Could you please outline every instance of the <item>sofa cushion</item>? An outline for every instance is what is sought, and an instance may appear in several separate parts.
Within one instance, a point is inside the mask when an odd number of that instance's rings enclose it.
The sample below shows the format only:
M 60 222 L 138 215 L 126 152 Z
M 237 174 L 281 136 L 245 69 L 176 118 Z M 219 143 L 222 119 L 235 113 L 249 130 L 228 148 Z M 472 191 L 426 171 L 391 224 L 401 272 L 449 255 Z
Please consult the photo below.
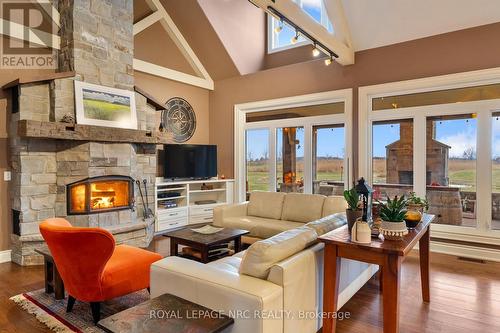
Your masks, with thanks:
M 323 210 L 322 215 L 323 217 L 331 215 L 337 213 L 345 212 L 345 211 L 347 207 L 347 203 L 344 198 L 343 196 L 328 196 L 325 200 L 323 206 Z
M 285 231 L 270 238 L 256 242 L 247 249 L 241 263 L 239 271 L 240 273 L 263 279 L 266 279 L 272 266 L 277 263 L 301 251 L 317 240 L 317 234 L 313 229 L 304 226 L 294 229 Z
M 283 201 L 286 194 L 278 192 L 273 192 L 253 191 L 250 196 L 250 200 L 248 204 L 247 213 L 248 215 L 253 216 L 266 218 L 279 220 L 281 218 L 283 205 Z
M 288 193 L 284 200 L 282 217 L 280 218 L 284 220 L 307 223 L 321 218 L 322 210 L 325 198 L 323 195 L 295 193 Z
M 318 236 L 320 236 L 326 233 L 336 229 L 346 224 L 347 224 L 347 218 L 345 213 L 339 213 L 330 215 L 317 220 L 308 223 L 304 225 L 311 228 L 315 230 Z
M 242 260 L 241 256 L 234 255 L 232 256 L 225 257 L 209 263 L 207 265 L 229 272 L 236 274 L 238 274 L 238 271 Z
M 292 229 L 303 226 L 305 224 L 296 222 L 269 219 L 252 216 L 243 216 L 241 217 L 232 217 L 224 219 L 224 227 L 248 230 L 250 232 L 246 236 L 263 239 L 271 237 L 280 233 L 284 231 Z

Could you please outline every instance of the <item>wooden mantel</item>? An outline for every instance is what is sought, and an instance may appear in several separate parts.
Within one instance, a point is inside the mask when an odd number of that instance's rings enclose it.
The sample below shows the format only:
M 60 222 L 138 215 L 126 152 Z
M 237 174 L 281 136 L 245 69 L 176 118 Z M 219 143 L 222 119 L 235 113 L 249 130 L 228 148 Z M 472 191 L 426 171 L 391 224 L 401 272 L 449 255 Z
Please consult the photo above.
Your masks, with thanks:
M 173 142 L 168 135 L 155 131 L 151 131 L 126 129 L 86 125 L 64 123 L 58 122 L 46 122 L 30 120 L 20 120 L 18 123 L 18 136 L 25 138 L 32 138 L 62 140 L 84 141 L 103 142 L 127 143 L 146 144 L 164 144 Z

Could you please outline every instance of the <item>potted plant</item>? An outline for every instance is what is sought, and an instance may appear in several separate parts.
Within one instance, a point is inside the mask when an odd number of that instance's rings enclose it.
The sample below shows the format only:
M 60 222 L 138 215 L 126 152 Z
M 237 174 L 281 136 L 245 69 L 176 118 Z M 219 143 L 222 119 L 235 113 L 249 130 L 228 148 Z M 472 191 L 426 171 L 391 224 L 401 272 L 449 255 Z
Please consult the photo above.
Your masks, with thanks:
M 410 192 L 410 196 L 407 201 L 407 212 L 405 218 L 406 223 L 408 228 L 415 228 L 421 220 L 424 212 L 428 210 L 429 205 L 427 199 L 418 197 L 415 192 Z
M 348 208 L 346 210 L 346 214 L 349 232 L 351 232 L 352 228 L 354 224 L 358 218 L 362 217 L 363 213 L 362 209 L 359 208 L 359 196 L 355 188 L 351 188 L 353 189 L 343 191 L 344 197 L 348 204 Z
M 397 196 L 392 200 L 387 196 L 387 203 L 380 203 L 380 218 L 382 219 L 382 223 L 380 229 L 381 234 L 388 240 L 400 240 L 404 238 L 404 236 L 408 234 L 408 229 L 406 225 L 405 219 L 406 211 L 406 201 L 404 195 L 399 198 Z

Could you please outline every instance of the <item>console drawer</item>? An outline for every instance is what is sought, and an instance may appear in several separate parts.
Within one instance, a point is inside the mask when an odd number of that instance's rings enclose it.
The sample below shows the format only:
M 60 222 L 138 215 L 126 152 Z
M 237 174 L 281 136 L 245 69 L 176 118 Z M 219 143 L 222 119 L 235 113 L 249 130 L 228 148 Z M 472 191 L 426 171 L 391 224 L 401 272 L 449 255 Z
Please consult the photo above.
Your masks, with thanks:
M 207 206 L 209 207 L 203 206 L 193 206 L 191 207 L 190 208 L 190 215 L 192 216 L 197 215 L 195 216 L 202 215 L 212 215 L 213 213 L 214 206 Z
M 158 228 L 157 232 L 167 230 L 174 228 L 176 228 L 187 225 L 188 221 L 187 217 L 182 217 L 184 218 L 179 218 L 175 220 L 159 220 L 158 224 Z
M 214 222 L 213 221 L 213 214 L 208 214 L 204 215 L 191 215 L 189 220 L 189 224 L 208 223 Z
M 161 221 L 171 220 L 175 220 L 181 218 L 187 217 L 187 209 L 180 209 L 176 210 L 172 209 L 165 209 L 161 210 L 158 210 L 158 219 Z

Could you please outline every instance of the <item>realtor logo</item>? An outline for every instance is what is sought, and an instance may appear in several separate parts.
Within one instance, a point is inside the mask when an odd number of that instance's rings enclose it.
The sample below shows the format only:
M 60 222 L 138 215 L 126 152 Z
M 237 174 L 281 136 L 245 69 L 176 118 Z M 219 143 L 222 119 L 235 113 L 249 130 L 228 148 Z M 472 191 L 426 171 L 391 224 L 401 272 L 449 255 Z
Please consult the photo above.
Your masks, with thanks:
M 35 1 L 23 0 L 16 1 L 10 0 L 0 0 L 0 33 L 1 37 L 0 68 L 5 69 L 55 69 L 57 64 L 56 57 L 56 50 L 59 49 L 60 39 L 57 34 L 59 29 L 59 13 L 52 5 L 49 0 L 39 0 Z

